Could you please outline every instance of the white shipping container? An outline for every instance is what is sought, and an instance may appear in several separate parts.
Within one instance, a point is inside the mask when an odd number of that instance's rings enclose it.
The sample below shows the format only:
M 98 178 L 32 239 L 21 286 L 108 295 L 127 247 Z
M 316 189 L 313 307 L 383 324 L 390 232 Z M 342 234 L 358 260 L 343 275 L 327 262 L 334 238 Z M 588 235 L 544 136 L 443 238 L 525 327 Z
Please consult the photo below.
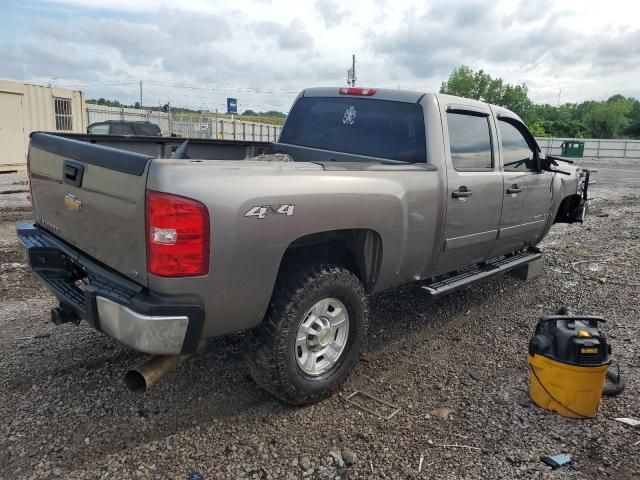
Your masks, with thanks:
M 82 133 L 86 131 L 87 123 L 86 112 L 84 106 L 85 101 L 83 92 L 61 89 L 52 87 L 0 80 L 0 145 L 2 145 L 2 156 L 0 160 L 0 170 L 13 170 L 25 167 L 29 136 L 33 131 L 53 131 Z

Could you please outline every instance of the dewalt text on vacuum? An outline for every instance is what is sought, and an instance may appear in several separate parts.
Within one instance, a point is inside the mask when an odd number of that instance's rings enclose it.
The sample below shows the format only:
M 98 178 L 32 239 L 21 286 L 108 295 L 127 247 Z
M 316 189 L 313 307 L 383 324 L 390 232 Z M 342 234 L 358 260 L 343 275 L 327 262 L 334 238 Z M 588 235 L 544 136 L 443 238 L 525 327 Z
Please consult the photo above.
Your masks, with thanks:
M 608 370 L 611 363 L 611 347 L 598 329 L 598 325 L 606 321 L 600 317 L 575 315 L 570 309 L 563 308 L 556 315 L 540 319 L 536 327 L 535 332 L 529 343 L 528 361 L 531 371 L 530 376 L 529 393 L 531 398 L 538 406 L 558 413 L 563 416 L 577 418 L 589 418 L 595 416 L 600 403 L 601 395 L 618 395 L 624 388 L 624 380 L 619 371 Z M 611 382 L 605 387 L 606 378 Z

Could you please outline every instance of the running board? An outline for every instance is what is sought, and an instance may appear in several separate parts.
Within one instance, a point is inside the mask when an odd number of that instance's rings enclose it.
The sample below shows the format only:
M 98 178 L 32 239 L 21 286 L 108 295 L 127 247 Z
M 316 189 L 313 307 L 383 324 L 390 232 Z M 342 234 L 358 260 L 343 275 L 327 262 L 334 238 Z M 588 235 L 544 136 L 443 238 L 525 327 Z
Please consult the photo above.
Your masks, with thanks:
M 458 289 L 489 277 L 507 272 L 523 266 L 542 258 L 542 254 L 539 249 L 530 246 L 529 250 L 506 257 L 500 257 L 478 266 L 442 280 L 438 280 L 427 283 L 421 287 L 435 297 Z

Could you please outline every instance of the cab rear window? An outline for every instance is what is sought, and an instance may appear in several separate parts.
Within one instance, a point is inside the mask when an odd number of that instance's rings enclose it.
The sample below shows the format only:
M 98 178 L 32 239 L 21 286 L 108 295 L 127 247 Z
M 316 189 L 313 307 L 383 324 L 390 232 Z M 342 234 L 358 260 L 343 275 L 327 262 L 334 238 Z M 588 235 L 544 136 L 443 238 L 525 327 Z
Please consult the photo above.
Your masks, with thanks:
M 426 163 L 425 126 L 422 108 L 419 104 L 349 97 L 303 97 L 297 101 L 289 115 L 279 141 L 282 143 L 352 154 L 413 163 Z
M 157 136 L 161 135 L 161 131 L 158 125 L 150 123 L 146 123 L 142 124 L 135 124 L 133 125 L 136 135 L 151 136 Z

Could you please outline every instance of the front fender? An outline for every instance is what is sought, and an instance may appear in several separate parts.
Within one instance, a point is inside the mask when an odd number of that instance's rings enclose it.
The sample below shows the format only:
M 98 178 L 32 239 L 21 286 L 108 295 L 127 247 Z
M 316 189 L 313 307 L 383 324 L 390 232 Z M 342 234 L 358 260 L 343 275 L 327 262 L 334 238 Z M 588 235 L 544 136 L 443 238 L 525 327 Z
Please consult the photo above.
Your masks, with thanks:
M 562 165 L 562 170 L 570 173 L 567 175 L 556 173 L 551 183 L 552 197 L 552 201 L 546 227 L 538 240 L 538 242 L 544 238 L 554 223 L 568 223 L 583 222 L 586 216 L 588 210 L 589 202 L 586 196 L 588 189 L 588 185 L 590 174 L 589 170 L 585 170 L 579 167 Z

